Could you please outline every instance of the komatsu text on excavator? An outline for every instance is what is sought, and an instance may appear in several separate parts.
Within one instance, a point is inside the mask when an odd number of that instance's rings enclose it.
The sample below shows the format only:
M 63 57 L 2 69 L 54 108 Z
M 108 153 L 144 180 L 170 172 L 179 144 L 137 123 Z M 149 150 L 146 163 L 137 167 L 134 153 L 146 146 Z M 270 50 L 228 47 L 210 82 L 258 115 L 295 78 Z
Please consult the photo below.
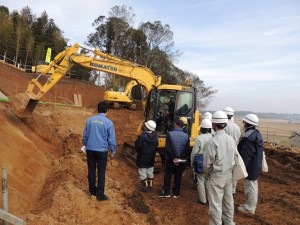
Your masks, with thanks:
M 89 50 L 82 47 L 77 43 L 72 46 L 67 48 L 56 56 L 47 68 L 41 72 L 45 74 L 54 69 L 47 81 L 43 86 L 37 79 L 33 79 L 29 84 L 26 93 L 29 98 L 28 104 L 26 106 L 25 111 L 32 113 L 38 102 L 44 94 L 52 88 L 71 68 L 75 64 L 94 70 L 97 70 L 125 77 L 131 79 L 127 91 L 137 84 L 144 87 L 147 95 L 145 104 L 144 121 L 153 120 L 157 123 L 157 130 L 159 137 L 159 152 L 163 151 L 165 147 L 165 143 L 166 133 L 173 128 L 173 122 L 175 117 L 186 117 L 188 122 L 190 141 L 191 148 L 194 144 L 194 141 L 199 133 L 201 118 L 201 113 L 196 109 L 197 90 L 189 83 L 182 85 L 175 85 L 161 84 L 161 77 L 154 75 L 152 71 L 145 67 L 129 61 L 123 60 L 97 50 L 89 51 L 93 53 L 93 56 L 86 54 L 80 53 L 80 49 L 85 50 L 81 52 L 86 52 Z M 132 143 L 124 143 L 123 149 L 125 155 L 129 158 L 135 158 L 135 151 Z M 143 120 L 137 130 L 137 135 L 142 132 L 141 127 Z

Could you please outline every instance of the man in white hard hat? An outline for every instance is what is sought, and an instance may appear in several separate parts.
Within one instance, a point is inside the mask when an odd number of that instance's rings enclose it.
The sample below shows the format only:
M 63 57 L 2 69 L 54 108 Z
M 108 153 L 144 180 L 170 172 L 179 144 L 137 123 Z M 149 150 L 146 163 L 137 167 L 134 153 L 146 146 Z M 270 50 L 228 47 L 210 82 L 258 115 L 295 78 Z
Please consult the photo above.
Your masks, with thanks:
M 196 174 L 197 180 L 197 188 L 198 194 L 199 200 L 198 198 L 198 203 L 202 204 L 206 204 L 207 203 L 205 187 L 205 179 L 203 171 L 203 152 L 204 146 L 212 137 L 211 131 L 212 127 L 212 122 L 208 119 L 203 119 L 200 126 L 201 126 L 200 131 L 200 135 L 196 137 L 194 145 L 192 150 L 191 157 L 191 166 L 194 167 L 194 170 Z M 195 160 L 195 156 L 197 160 L 198 158 L 199 160 L 200 161 Z
M 209 119 L 211 122 L 212 118 L 212 114 L 211 113 L 207 111 L 207 112 L 204 113 L 202 117 L 202 119 Z M 211 129 L 211 133 L 213 137 L 215 133 L 213 129 Z
M 241 132 L 240 128 L 237 124 L 233 122 L 234 111 L 231 107 L 227 107 L 222 110 L 227 114 L 228 121 L 227 125 L 224 130 L 226 131 L 226 133 L 230 135 L 235 141 L 237 145 L 239 143 L 240 135 L 241 137 Z
M 243 122 L 245 132 L 238 145 L 238 150 L 243 160 L 247 170 L 248 176 L 244 181 L 244 193 L 246 197 L 246 202 L 238 207 L 238 210 L 244 213 L 248 213 L 253 214 L 255 213 L 258 197 L 258 178 L 262 167 L 263 151 L 263 140 L 261 134 L 257 128 L 259 121 L 258 117 L 254 114 L 249 114 L 244 117 Z
M 212 114 L 209 112 L 205 112 L 203 115 L 203 119 L 207 119 L 212 120 Z
M 149 192 L 151 189 L 153 185 L 154 173 L 154 168 L 155 156 L 157 151 L 158 141 L 158 137 L 155 131 L 156 127 L 156 123 L 152 120 L 148 120 L 142 126 L 142 130 L 144 131 L 140 134 L 135 142 L 135 148 L 137 152 L 137 157 L 136 166 L 138 167 L 139 177 L 142 184 L 140 191 L 145 192 Z
M 204 154 L 204 173 L 206 180 L 207 193 L 209 202 L 209 224 L 218 225 L 225 224 L 230 225 L 235 224 L 233 220 L 234 212 L 234 205 L 232 191 L 232 177 L 233 167 L 235 164 L 234 156 L 236 151 L 236 144 L 233 138 L 226 133 L 224 129 L 228 123 L 228 119 L 226 113 L 222 111 L 216 111 L 212 117 L 212 126 L 215 132 L 215 136 L 205 144 L 203 152 Z
M 222 110 L 227 114 L 228 120 L 228 121 L 227 125 L 224 130 L 225 130 L 227 134 L 229 134 L 235 141 L 237 145 L 241 136 L 241 131 L 239 126 L 234 122 L 233 123 L 234 110 L 230 107 L 226 107 Z M 233 195 L 235 195 L 236 191 L 236 189 L 237 181 L 233 181 L 233 186 L 232 191 L 233 189 Z

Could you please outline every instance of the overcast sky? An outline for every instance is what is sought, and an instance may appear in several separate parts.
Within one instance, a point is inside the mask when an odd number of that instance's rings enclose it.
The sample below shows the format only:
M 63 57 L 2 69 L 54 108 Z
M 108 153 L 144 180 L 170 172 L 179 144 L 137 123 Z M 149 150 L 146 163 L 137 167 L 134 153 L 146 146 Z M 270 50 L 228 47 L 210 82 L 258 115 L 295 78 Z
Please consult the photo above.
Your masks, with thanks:
M 300 0 L 187 0 L 183 1 L 173 0 L 131 0 L 125 1 L 109 0 L 92 0 L 86 1 L 62 0 L 0 0 L 0 4 L 8 7 L 10 11 L 19 10 L 28 5 L 31 9 L 33 14 L 40 16 L 42 11 L 46 10 L 50 18 L 54 19 L 55 24 L 64 32 L 64 36 L 70 39 L 69 44 L 77 43 L 83 44 L 89 34 L 93 32 L 92 22 L 100 15 L 107 16 L 110 9 L 116 5 L 126 5 L 132 7 L 136 15 L 135 28 L 142 22 L 160 21 L 164 24 L 169 24 L 174 33 L 175 49 L 180 50 L 183 54 L 176 65 L 180 68 L 199 75 L 207 86 L 212 86 L 219 91 L 206 110 L 219 110 L 230 105 L 235 111 L 246 110 L 257 112 L 300 113 Z

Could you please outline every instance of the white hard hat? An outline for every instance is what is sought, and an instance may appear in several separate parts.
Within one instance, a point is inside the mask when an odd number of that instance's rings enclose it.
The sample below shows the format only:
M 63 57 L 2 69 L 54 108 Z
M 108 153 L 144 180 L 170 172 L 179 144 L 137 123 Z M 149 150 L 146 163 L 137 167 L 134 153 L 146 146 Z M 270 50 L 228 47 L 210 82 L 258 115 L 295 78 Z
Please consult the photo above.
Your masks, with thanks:
M 209 112 L 205 112 L 203 115 L 204 120 L 205 119 L 207 119 L 211 120 L 212 118 L 212 114 Z
M 234 114 L 234 110 L 230 107 L 226 107 L 222 110 L 228 115 L 233 116 Z
M 145 126 L 151 131 L 155 131 L 156 127 L 156 123 L 152 120 L 147 120 L 149 121 L 145 122 Z
M 243 121 L 244 121 L 249 124 L 256 126 L 257 126 L 259 122 L 259 118 L 254 114 L 250 114 L 246 115 L 243 119 Z
M 212 128 L 212 124 L 211 120 L 207 119 L 203 119 L 200 126 L 202 127 L 200 128 Z
M 228 121 L 227 114 L 223 111 L 217 111 L 213 114 L 212 119 L 212 123 L 216 123 L 219 124 L 226 123 L 227 125 Z

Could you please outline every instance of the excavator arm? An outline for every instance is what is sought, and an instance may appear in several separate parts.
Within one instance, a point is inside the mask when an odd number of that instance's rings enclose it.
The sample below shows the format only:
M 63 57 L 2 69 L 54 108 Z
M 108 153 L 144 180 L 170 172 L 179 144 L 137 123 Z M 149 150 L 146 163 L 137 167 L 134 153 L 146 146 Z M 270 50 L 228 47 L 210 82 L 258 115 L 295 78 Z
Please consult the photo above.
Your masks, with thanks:
M 127 64 L 127 62 L 120 61 L 120 62 L 116 61 L 93 58 L 85 56 L 78 56 L 74 55 L 71 57 L 71 61 L 84 67 L 94 70 L 98 70 L 109 73 L 129 78 L 137 81 L 141 85 L 145 86 L 147 93 L 151 91 L 151 87 L 160 85 L 161 78 L 154 75 L 152 71 L 145 67 L 137 64 Z
M 124 92 L 125 95 L 129 97 L 131 93 L 133 87 L 139 84 L 134 80 L 131 80 L 126 86 Z
M 136 80 L 137 83 L 144 86 L 148 94 L 153 86 L 159 86 L 161 82 L 161 76 L 155 76 L 151 70 L 141 65 L 115 57 L 97 50 L 92 51 L 80 46 L 77 42 L 72 46 L 67 48 L 56 56 L 52 62 L 45 69 L 40 72 L 45 75 L 54 68 L 54 72 L 48 78 L 45 84 L 41 84 L 38 80 L 39 76 L 35 79 L 32 79 L 29 84 L 27 89 L 26 94 L 29 99 L 24 111 L 27 112 L 32 113 L 40 99 L 61 79 L 64 75 L 68 73 L 74 64 L 77 64 L 83 67 L 121 76 Z M 81 53 L 79 53 L 80 48 L 86 52 L 93 53 L 93 56 Z

